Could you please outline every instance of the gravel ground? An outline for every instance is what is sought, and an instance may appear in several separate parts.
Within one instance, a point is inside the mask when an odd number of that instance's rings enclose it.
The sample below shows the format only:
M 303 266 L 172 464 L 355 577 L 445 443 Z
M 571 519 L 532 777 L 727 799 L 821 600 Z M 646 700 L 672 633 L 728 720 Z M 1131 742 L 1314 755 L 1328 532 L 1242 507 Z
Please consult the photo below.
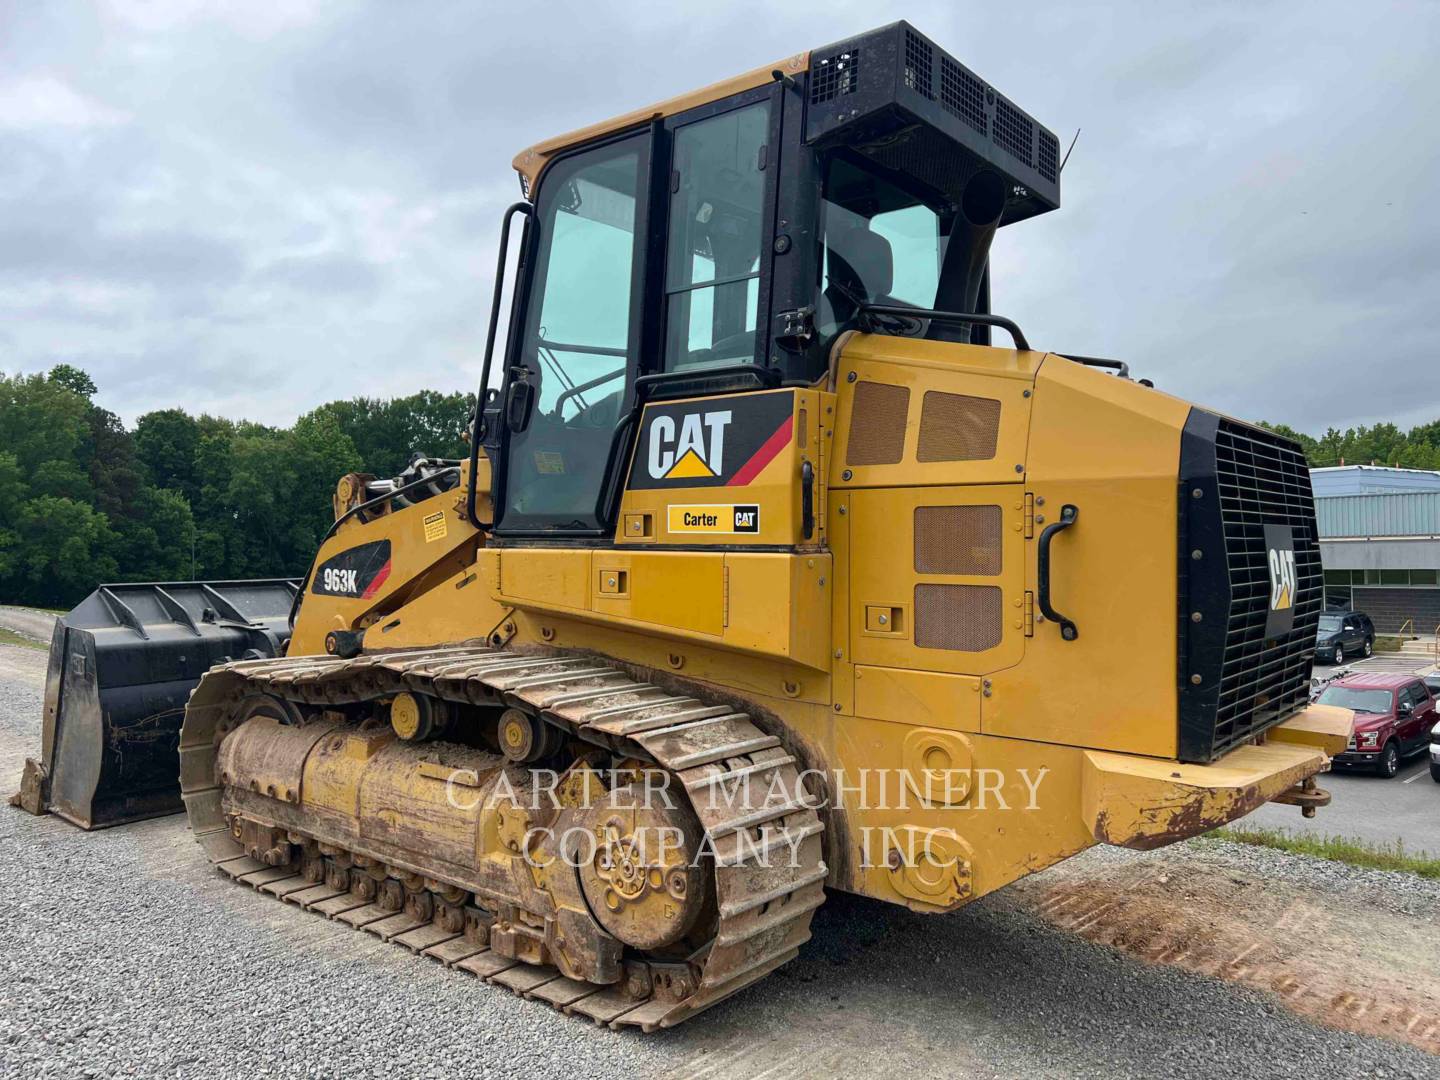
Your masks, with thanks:
M 4 627 L 38 642 L 49 644 L 53 632 L 55 617 L 53 613 L 34 609 L 10 606 L 0 606 L 0 627 Z
M 1137 959 L 1053 928 L 1013 890 L 1003 891 L 947 918 L 926 918 L 859 898 L 833 894 L 815 919 L 815 937 L 796 963 L 682 1028 L 652 1036 L 598 1029 L 232 884 L 206 866 L 179 816 L 93 834 L 6 808 L 0 811 L 0 1072 L 7 1076 L 222 1075 L 436 1077 L 504 1070 L 508 1075 L 892 1075 L 909 1071 L 988 1077 L 1440 1077 L 1440 1060 L 1399 1044 L 1311 1025 L 1291 1015 L 1270 995 Z M 1204 844 L 1172 849 L 1174 858 L 1239 868 L 1390 906 L 1433 934 L 1440 888 L 1234 845 Z M 0 775 L 12 787 L 22 757 L 36 750 L 44 654 L 0 646 Z M 1156 858 L 1100 849 L 1080 859 Z

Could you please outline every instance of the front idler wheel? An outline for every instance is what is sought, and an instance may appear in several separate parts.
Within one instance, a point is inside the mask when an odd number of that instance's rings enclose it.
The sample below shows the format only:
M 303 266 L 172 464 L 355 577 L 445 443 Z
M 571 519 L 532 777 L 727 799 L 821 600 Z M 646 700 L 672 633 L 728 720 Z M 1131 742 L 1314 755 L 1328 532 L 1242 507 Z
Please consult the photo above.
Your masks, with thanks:
M 639 784 L 612 790 L 590 807 L 582 819 L 589 835 L 577 853 L 585 859 L 578 867 L 581 887 L 593 915 L 605 930 L 625 944 L 644 950 L 654 950 L 680 942 L 695 926 L 715 885 L 709 863 L 700 859 L 702 830 L 680 794 Z

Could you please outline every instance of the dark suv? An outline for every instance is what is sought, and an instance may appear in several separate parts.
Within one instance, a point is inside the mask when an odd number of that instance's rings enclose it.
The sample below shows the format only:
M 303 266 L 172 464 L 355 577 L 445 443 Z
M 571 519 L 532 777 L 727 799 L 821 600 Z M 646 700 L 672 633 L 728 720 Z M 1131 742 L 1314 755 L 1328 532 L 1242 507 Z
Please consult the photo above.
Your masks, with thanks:
M 1437 718 L 1436 703 L 1425 683 L 1412 675 L 1382 674 L 1352 674 L 1336 680 L 1327 685 L 1318 700 L 1319 704 L 1337 706 L 1355 711 L 1348 750 L 1332 758 L 1335 766 L 1359 766 L 1373 768 L 1381 777 L 1393 777 L 1399 769 L 1401 759 L 1428 749 Z
M 1375 635 L 1373 624 L 1367 615 L 1354 610 L 1325 611 L 1320 617 L 1317 632 L 1315 654 L 1317 660 L 1339 665 L 1351 657 L 1369 657 L 1373 651 Z

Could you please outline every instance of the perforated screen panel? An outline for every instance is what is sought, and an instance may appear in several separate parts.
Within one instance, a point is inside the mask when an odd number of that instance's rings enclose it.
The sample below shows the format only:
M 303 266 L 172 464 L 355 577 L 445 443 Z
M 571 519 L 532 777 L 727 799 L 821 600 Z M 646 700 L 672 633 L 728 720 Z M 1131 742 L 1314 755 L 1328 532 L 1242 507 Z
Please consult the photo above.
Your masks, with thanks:
M 846 464 L 853 466 L 895 464 L 902 461 L 909 404 L 909 389 L 901 386 L 865 381 L 856 384 L 853 406 L 847 438 Z
M 927 390 L 924 396 L 916 460 L 923 462 L 975 460 L 989 460 L 995 456 L 1000 415 L 999 400 Z
M 916 506 L 914 514 L 914 568 L 917 573 L 957 575 L 999 575 L 1002 569 L 1002 549 L 1001 545 L 1002 513 L 999 505 L 956 506 Z
M 915 643 L 917 647 L 972 652 L 984 651 L 999 646 L 1002 636 L 1002 589 L 993 586 L 932 584 L 917 584 L 914 591 Z

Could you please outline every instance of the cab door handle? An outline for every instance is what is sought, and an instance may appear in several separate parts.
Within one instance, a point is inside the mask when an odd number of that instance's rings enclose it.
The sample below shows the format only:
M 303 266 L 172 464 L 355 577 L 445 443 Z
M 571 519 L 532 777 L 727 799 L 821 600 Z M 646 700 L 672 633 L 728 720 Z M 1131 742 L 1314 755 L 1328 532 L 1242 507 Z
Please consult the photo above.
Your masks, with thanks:
M 1061 507 L 1060 519 L 1044 528 L 1039 539 L 1038 554 L 1037 584 L 1038 604 L 1044 616 L 1060 625 L 1062 639 L 1073 642 L 1078 636 L 1078 629 L 1073 621 L 1061 614 L 1052 607 L 1050 596 L 1051 570 L 1051 544 L 1056 535 L 1074 525 L 1078 518 L 1078 508 L 1072 504 L 1066 504 Z

